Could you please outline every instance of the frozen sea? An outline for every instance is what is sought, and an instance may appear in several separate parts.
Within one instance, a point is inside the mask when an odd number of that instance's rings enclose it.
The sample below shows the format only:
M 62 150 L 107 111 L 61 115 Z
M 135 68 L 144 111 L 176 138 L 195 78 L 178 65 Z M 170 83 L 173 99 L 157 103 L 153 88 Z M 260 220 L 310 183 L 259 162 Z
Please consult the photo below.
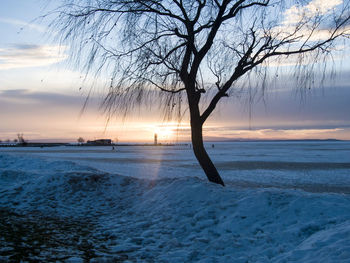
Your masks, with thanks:
M 33 147 L 0 148 L 0 234 L 0 261 L 117 262 L 350 262 L 350 142 L 338 141 L 285 141 L 281 142 L 223 142 L 207 143 L 207 150 L 225 181 L 226 187 L 208 183 L 195 158 L 189 145 L 169 146 L 138 146 L 100 147 L 68 146 L 39 148 Z

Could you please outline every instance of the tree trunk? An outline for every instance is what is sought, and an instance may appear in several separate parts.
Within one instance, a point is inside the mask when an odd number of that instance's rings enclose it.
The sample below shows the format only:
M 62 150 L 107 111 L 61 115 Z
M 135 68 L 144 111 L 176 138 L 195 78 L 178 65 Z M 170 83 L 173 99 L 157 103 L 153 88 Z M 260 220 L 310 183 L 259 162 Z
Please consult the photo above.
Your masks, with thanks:
M 203 141 L 202 128 L 202 124 L 197 121 L 192 119 L 191 122 L 191 132 L 193 148 L 194 153 L 200 165 L 204 171 L 209 181 L 215 183 L 220 184 L 224 187 L 224 183 L 217 170 L 206 151 L 204 147 Z

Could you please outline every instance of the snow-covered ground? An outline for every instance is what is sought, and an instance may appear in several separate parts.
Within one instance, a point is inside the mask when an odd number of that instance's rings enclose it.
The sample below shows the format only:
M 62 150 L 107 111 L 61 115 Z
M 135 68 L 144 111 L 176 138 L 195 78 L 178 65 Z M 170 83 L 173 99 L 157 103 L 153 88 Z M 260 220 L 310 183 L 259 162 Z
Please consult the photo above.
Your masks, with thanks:
M 189 146 L 146 147 L 136 146 L 118 147 L 115 152 L 109 147 L 4 148 L 0 148 L 0 261 L 16 261 L 24 260 L 81 262 L 89 260 L 93 262 L 350 262 L 350 142 L 239 142 L 233 143 L 215 143 L 214 148 L 209 143 L 207 148 L 227 184 L 226 188 L 206 182 Z

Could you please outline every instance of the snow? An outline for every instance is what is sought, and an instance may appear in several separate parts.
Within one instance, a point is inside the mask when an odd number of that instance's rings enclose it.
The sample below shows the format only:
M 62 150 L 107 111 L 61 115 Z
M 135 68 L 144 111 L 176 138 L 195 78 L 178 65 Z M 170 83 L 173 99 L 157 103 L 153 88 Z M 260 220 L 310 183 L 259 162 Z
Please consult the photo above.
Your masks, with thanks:
M 225 188 L 207 182 L 196 163 L 188 146 L 162 147 L 119 147 L 116 152 L 107 147 L 4 148 L 0 148 L 0 212 L 1 216 L 0 229 L 4 234 L 0 236 L 0 261 L 6 261 L 15 256 L 30 260 L 81 262 L 89 258 L 93 262 L 313 262 L 350 262 L 350 188 L 349 169 L 350 148 L 348 143 L 253 143 L 215 144 L 215 148 L 207 147 L 219 167 L 227 184 Z

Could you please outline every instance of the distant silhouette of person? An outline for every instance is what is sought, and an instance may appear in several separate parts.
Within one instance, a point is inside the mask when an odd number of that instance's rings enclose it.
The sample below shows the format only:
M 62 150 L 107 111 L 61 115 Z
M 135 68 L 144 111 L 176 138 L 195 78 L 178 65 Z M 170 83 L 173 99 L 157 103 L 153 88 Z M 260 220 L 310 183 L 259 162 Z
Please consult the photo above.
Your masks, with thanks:
M 212 148 L 216 147 L 214 146 L 216 145 L 212 144 Z
M 115 147 L 113 145 L 112 150 L 115 150 Z

